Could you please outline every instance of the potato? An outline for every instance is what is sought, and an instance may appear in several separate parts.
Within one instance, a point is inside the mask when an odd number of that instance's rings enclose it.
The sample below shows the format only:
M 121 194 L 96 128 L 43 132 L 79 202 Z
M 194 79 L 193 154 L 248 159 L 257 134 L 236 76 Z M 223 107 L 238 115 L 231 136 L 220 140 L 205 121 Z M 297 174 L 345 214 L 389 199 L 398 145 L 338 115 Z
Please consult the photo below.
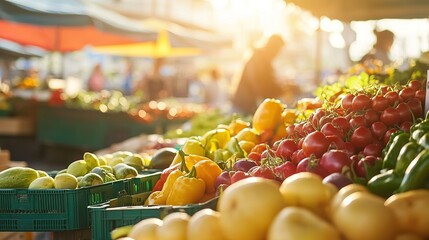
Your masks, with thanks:
M 403 234 L 396 236 L 395 240 L 423 240 L 425 239 L 415 234 L 412 234 L 406 233 L 404 234 Z
M 218 203 L 218 209 L 221 214 L 221 225 L 226 237 L 231 240 L 256 240 L 265 239 L 269 228 L 276 215 L 286 206 L 283 198 L 279 191 L 277 183 L 271 180 L 255 177 L 242 180 L 233 184 L 226 189 L 221 196 Z
M 399 231 L 403 232 L 414 233 L 419 235 L 424 238 L 429 238 L 429 190 L 415 190 L 407 192 L 396 194 L 391 196 L 385 201 L 385 205 L 392 210 L 396 218 Z
M 329 213 L 332 220 L 335 210 L 340 206 L 341 203 L 345 198 L 353 193 L 358 192 L 368 192 L 367 188 L 365 186 L 357 184 L 351 184 L 344 187 L 339 191 L 334 196 L 331 201 L 329 208 Z
M 388 208 L 384 206 L 384 199 L 373 194 L 362 192 L 355 192 L 346 197 L 341 203 L 340 207 L 334 212 L 333 221 L 338 230 L 345 236 L 347 240 L 389 240 L 394 239 L 396 232 L 396 224 L 393 212 Z
M 131 230 L 127 236 L 136 240 L 157 240 L 157 230 L 163 223 L 163 221 L 159 219 L 155 218 L 150 218 L 142 220 L 140 222 L 135 225 L 134 226 Z
M 280 191 L 285 201 L 287 206 L 297 206 L 306 208 L 314 212 L 320 216 L 325 216 L 326 210 L 332 196 L 330 187 L 324 184 L 319 176 L 313 173 L 307 172 L 302 172 L 291 176 L 284 180 L 280 187 Z
M 203 209 L 192 216 L 189 222 L 187 232 L 187 240 L 222 240 L 226 239 L 220 224 L 220 213 L 212 210 L 213 209 Z
M 191 217 L 187 214 L 182 212 L 176 212 L 168 215 L 163 219 L 163 223 L 157 230 L 157 236 L 158 240 L 186 240 L 188 223 Z
M 340 234 L 333 226 L 307 209 L 298 207 L 286 207 L 277 215 L 269 230 L 268 236 L 268 240 L 331 240 L 340 240 Z

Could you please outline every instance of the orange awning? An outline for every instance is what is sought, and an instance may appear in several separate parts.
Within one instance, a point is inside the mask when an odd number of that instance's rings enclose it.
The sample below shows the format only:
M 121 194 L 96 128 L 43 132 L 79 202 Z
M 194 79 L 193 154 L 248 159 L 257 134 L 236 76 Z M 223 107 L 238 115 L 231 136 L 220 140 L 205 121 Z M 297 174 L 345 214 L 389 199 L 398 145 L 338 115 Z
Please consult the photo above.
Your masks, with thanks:
M 65 27 L 67 26 L 39 26 L 27 24 L 17 23 L 1 20 L 0 21 L 0 37 L 24 45 L 32 45 L 51 51 L 67 52 L 79 50 L 88 45 L 97 46 L 117 44 L 135 43 L 137 40 L 127 37 L 119 35 L 103 32 L 97 29 L 93 26 Z

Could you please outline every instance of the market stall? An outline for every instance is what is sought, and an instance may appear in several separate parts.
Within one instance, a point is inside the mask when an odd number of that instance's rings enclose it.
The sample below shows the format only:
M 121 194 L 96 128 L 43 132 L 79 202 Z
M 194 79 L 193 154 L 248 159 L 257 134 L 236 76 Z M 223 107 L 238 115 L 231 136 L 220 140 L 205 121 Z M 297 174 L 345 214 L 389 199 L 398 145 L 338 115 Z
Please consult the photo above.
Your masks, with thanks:
M 218 111 L 213 114 L 206 106 L 175 99 L 164 99 L 135 103 L 118 92 L 81 92 L 75 96 L 52 98 L 47 102 L 38 106 L 37 136 L 41 142 L 64 144 L 87 149 L 63 169 L 50 172 L 30 167 L 13 167 L 0 172 L 0 231 L 33 232 L 53 232 L 54 239 L 82 239 L 153 240 L 171 239 L 206 240 L 217 239 L 276 240 L 291 239 L 332 240 L 429 239 L 429 215 L 427 207 L 429 203 L 429 114 L 425 111 L 429 65 L 419 60 L 412 61 L 406 70 L 383 65 L 375 59 L 352 66 L 346 73 L 337 76 L 335 81 L 318 86 L 313 97 L 301 99 L 291 106 L 275 98 L 265 98 L 250 116 L 241 116 Z M 159 43 L 151 45 L 112 46 L 97 49 L 117 55 L 164 57 L 175 56 L 159 50 Z M 337 7 L 348 4 L 335 3 Z M 189 55 L 198 53 L 195 49 Z

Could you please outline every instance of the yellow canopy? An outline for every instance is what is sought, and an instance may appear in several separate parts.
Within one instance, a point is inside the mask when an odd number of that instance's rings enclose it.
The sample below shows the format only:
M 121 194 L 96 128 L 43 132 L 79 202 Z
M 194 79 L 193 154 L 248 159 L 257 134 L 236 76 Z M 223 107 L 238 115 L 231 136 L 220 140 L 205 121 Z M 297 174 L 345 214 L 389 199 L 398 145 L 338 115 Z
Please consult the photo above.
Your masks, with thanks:
M 197 48 L 173 48 L 170 43 L 167 31 L 160 31 L 156 42 L 148 42 L 128 44 L 118 45 L 114 45 L 95 47 L 94 50 L 101 53 L 116 55 L 132 57 L 140 57 L 161 58 L 178 57 L 193 56 L 201 54 L 201 49 Z

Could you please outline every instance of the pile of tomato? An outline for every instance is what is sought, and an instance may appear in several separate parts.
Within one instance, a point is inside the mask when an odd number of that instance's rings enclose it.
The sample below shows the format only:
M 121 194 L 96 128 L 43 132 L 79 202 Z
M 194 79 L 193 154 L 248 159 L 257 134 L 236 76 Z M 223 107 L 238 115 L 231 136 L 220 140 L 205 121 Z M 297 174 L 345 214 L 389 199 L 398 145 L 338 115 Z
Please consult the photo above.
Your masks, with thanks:
M 421 81 L 413 80 L 406 85 L 391 87 L 383 86 L 375 90 L 343 94 L 339 96 L 329 107 L 316 109 L 307 120 L 287 126 L 286 131 L 287 137 L 275 142 L 272 146 L 261 144 L 255 146 L 249 154 L 248 158 L 257 162 L 262 170 L 257 173 L 262 172 L 261 176 L 277 177 L 283 179 L 297 172 L 313 172 L 324 178 L 333 173 L 340 173 L 353 179 L 360 178 L 367 180 L 380 170 L 382 152 L 390 138 L 391 134 L 399 130 L 407 132 L 414 123 L 423 117 L 424 105 L 426 90 Z M 275 163 L 273 167 L 273 158 Z

